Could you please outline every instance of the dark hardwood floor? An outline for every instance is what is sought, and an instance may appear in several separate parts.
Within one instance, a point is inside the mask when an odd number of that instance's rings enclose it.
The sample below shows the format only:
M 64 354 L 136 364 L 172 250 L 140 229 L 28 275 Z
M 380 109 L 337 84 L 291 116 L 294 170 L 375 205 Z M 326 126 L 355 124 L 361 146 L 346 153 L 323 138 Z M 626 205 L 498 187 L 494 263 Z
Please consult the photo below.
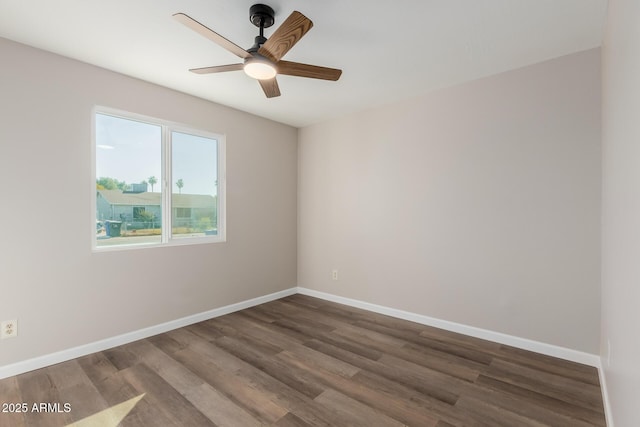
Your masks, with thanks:
M 139 397 L 132 410 L 123 410 L 121 426 L 333 426 L 529 426 L 606 426 L 598 375 L 594 368 L 353 308 L 299 294 L 98 353 L 0 381 L 0 403 L 28 403 L 27 413 L 0 412 L 0 426 L 62 426 L 84 419 L 87 426 L 117 425 L 105 421 L 110 408 Z M 39 402 L 60 404 L 46 411 L 33 411 L 32 405 Z M 71 405 L 65 413 L 64 403 Z

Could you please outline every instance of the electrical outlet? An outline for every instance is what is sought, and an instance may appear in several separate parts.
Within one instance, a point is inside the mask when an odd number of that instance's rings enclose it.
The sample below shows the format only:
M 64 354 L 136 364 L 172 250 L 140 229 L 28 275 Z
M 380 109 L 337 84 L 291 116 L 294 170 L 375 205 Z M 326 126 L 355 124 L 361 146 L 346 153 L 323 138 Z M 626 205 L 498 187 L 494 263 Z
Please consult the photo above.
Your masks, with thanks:
M 4 339 L 13 338 L 17 336 L 18 330 L 17 319 L 9 320 L 0 322 L 0 339 Z
M 332 280 L 337 281 L 338 279 L 338 270 L 334 269 L 333 271 L 332 269 Z

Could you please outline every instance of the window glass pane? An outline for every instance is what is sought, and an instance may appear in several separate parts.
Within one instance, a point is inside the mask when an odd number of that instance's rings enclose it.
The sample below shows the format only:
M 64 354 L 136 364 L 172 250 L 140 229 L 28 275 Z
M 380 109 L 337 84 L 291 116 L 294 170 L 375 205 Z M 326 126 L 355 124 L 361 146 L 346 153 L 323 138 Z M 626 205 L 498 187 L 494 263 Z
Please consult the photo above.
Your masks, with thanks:
M 172 210 L 172 236 L 178 238 L 218 235 L 218 143 L 217 139 L 177 132 L 171 132 L 172 148 L 172 198 L 171 202 Z
M 98 113 L 95 117 L 96 165 L 96 241 L 97 247 L 119 245 L 160 243 L 162 218 L 161 175 L 162 147 L 161 126 L 141 122 Z

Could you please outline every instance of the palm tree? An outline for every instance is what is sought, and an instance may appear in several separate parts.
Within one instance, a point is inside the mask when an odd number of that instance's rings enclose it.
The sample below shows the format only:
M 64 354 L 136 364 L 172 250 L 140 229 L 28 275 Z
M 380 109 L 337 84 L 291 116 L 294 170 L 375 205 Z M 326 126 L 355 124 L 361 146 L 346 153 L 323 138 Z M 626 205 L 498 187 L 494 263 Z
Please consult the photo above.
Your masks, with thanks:
M 179 194 L 181 194 L 181 189 L 183 188 L 184 184 L 182 179 L 178 179 L 177 183 L 176 181 L 176 186 L 177 186 L 179 190 Z
M 151 192 L 153 192 L 154 183 L 155 185 L 157 182 L 157 180 L 155 176 L 152 176 L 148 178 L 148 182 L 151 186 Z

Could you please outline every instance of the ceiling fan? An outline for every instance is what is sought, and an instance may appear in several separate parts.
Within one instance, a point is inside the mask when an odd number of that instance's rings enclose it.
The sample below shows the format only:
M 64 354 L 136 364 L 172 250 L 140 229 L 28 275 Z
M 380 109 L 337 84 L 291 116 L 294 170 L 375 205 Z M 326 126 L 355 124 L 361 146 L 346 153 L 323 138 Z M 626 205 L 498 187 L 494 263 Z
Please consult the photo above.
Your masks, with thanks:
M 187 15 L 183 13 L 177 13 L 172 16 L 189 28 L 219 45 L 244 60 L 243 63 L 232 64 L 190 69 L 189 71 L 200 74 L 204 74 L 244 70 L 247 75 L 258 80 L 267 98 L 280 96 L 280 91 L 276 78 L 277 74 L 336 81 L 341 77 L 342 70 L 288 61 L 280 59 L 313 27 L 312 21 L 298 11 L 294 11 L 274 32 L 269 39 L 264 37 L 264 29 L 273 26 L 275 11 L 269 6 L 262 4 L 256 4 L 250 7 L 250 20 L 259 30 L 259 35 L 255 37 L 254 45 L 250 48 L 245 50 Z

